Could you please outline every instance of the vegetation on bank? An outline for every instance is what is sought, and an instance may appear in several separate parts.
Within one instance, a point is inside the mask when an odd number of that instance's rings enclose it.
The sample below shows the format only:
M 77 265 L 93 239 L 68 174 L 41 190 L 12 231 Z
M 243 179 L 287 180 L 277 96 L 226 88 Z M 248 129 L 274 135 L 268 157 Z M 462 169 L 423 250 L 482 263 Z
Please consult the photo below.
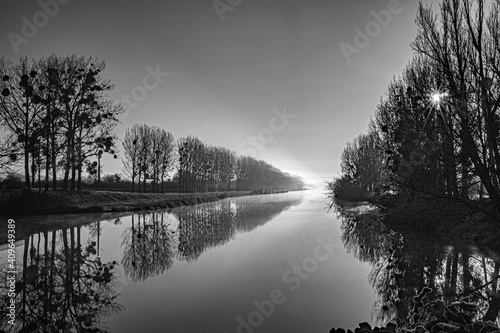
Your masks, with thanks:
M 356 333 L 382 331 L 391 332 L 499 332 L 498 328 L 488 322 L 497 320 L 500 309 L 500 292 L 498 285 L 500 263 L 498 259 L 500 234 L 500 87 L 500 3 L 477 0 L 443 0 L 437 13 L 429 6 L 419 5 L 416 21 L 418 33 L 412 45 L 415 54 L 399 77 L 393 79 L 370 122 L 368 131 L 346 145 L 341 157 L 341 175 L 328 184 L 333 206 L 339 207 L 343 200 L 356 201 L 369 200 L 374 209 L 363 213 L 343 212 L 343 236 L 359 246 L 358 255 L 374 265 L 374 285 L 383 296 L 381 308 L 392 315 L 388 319 L 398 321 L 398 327 L 373 329 L 365 325 L 359 327 Z M 429 299 L 429 306 L 416 306 L 420 314 L 428 314 L 433 307 L 445 308 L 444 313 L 434 317 L 428 315 L 417 325 L 406 311 L 412 296 L 423 286 L 440 286 L 443 297 L 455 299 L 447 303 L 438 302 L 439 298 Z M 443 239 L 458 238 L 464 247 L 460 252 L 450 246 L 445 251 L 441 249 L 435 258 L 420 253 L 428 249 L 418 248 L 402 253 L 424 231 Z M 484 318 L 470 318 L 465 313 L 458 313 L 463 322 L 455 322 L 451 308 L 464 305 L 459 294 L 473 298 L 475 303 L 482 302 Z M 489 259 L 477 259 L 470 250 L 471 243 L 493 253 Z M 385 234 L 377 233 L 376 228 L 390 230 Z M 472 309 L 475 304 L 465 304 Z
M 327 183 L 327 187 L 330 192 L 331 196 L 336 200 L 348 201 L 353 202 L 361 202 L 368 201 L 370 197 L 371 192 L 366 190 L 355 183 L 344 177 L 342 177 L 335 181 Z
M 176 193 L 140 193 L 105 191 L 87 191 L 49 191 L 41 195 L 31 191 L 20 191 L 4 193 L 4 197 L 0 199 L 0 215 L 14 216 L 19 215 L 56 214 L 71 213 L 110 212 L 130 211 L 176 207 L 217 201 L 224 198 L 251 195 L 251 191 L 242 191 L 180 194 Z
M 342 241 L 347 251 L 361 261 L 366 262 L 372 267 L 367 279 L 378 295 L 372 310 L 372 319 L 377 324 L 391 322 L 397 323 L 400 328 L 414 328 L 413 323 L 414 308 L 412 303 L 423 287 L 431 288 L 433 300 L 440 300 L 447 304 L 463 301 L 467 298 L 467 303 L 476 303 L 474 320 L 495 321 L 500 309 L 500 295 L 498 288 L 500 261 L 498 257 L 500 250 L 500 240 L 495 233 L 485 233 L 484 225 L 465 224 L 459 221 L 455 226 L 445 229 L 440 226 L 422 225 L 417 223 L 419 219 L 425 221 L 433 210 L 408 211 L 403 215 L 404 208 L 397 214 L 387 215 L 380 209 L 361 209 L 342 202 L 336 202 L 336 210 L 341 219 Z M 451 209 L 443 214 L 452 212 Z
M 431 288 L 424 287 L 417 296 L 414 297 L 411 314 L 407 324 L 398 327 L 398 323 L 390 322 L 385 326 L 372 328 L 369 324 L 365 322 L 360 324 L 354 331 L 356 333 L 435 333 L 439 332 L 454 333 L 485 333 L 492 332 L 496 333 L 500 332 L 500 327 L 495 324 L 496 315 L 492 313 L 491 315 L 487 314 L 483 319 L 475 319 L 478 309 L 478 305 L 465 298 L 454 302 L 446 302 L 436 295 Z M 346 333 L 345 329 L 339 328 L 332 328 L 329 333 Z M 353 333 L 353 330 L 347 330 L 347 333 Z
M 430 7 L 420 4 L 416 20 L 418 31 L 416 39 L 412 44 L 414 55 L 400 76 L 393 79 L 370 122 L 368 133 L 361 135 L 345 147 L 341 157 L 341 176 L 329 183 L 332 198 L 340 199 L 365 200 L 368 192 L 370 201 L 388 215 L 400 215 L 405 211 L 415 212 L 414 223 L 449 227 L 458 221 L 465 223 L 473 221 L 482 225 L 494 226 L 497 231 L 500 224 L 500 85 L 500 50 L 497 46 L 500 40 L 500 9 L 500 3 L 495 2 L 487 6 L 481 0 L 468 0 L 464 1 L 444 0 L 438 14 Z

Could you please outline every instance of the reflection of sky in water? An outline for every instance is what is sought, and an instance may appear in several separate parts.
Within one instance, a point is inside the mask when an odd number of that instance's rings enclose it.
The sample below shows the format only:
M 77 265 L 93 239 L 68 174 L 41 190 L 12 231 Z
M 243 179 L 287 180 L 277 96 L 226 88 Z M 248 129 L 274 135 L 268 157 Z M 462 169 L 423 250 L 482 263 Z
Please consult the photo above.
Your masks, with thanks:
M 238 317 L 247 318 L 256 309 L 253 303 L 270 299 L 270 293 L 276 289 L 281 290 L 285 299 L 284 304 L 276 305 L 272 316 L 266 317 L 258 331 L 326 332 L 333 326 L 354 327 L 359 321 L 370 321 L 370 313 L 375 298 L 367 280 L 369 266 L 348 255 L 341 245 L 339 225 L 331 215 L 325 212 L 324 196 L 318 192 L 307 192 L 245 198 L 233 198 L 214 203 L 175 209 L 170 213 L 148 212 L 121 217 L 118 223 L 113 219 L 81 227 L 81 239 L 84 244 L 89 240 L 98 242 L 100 256 L 103 262 L 115 260 L 119 262 L 120 287 L 121 295 L 116 299 L 126 310 L 103 320 L 115 332 L 193 332 L 202 329 L 211 332 L 236 332 Z M 327 240 L 330 236 L 334 252 L 303 280 L 290 270 L 294 265 L 301 266 L 304 260 L 312 257 L 320 239 Z M 142 257 L 134 258 L 131 250 L 132 239 L 136 240 L 134 247 L 135 254 L 140 253 Z M 158 259 L 161 251 L 170 257 Z M 298 280 L 300 284 L 296 291 L 291 290 Z M 18 250 L 18 258 L 22 258 L 22 246 Z M 288 280 L 283 280 L 283 274 L 287 272 Z M 102 231 L 97 238 L 97 227 Z M 35 245 L 38 239 L 34 236 Z
M 475 249 L 446 241 L 437 236 L 411 230 L 389 231 L 382 226 L 382 221 L 365 209 L 350 209 L 343 211 L 341 220 L 326 212 L 324 195 L 318 191 L 229 199 L 213 203 L 174 209 L 170 212 L 160 211 L 115 215 L 103 220 L 102 215 L 72 215 L 30 218 L 72 228 L 76 238 L 79 225 L 82 246 L 95 242 L 102 263 L 118 260 L 116 290 L 121 293 L 116 300 L 125 310 L 102 320 L 115 332 L 194 332 L 203 329 L 209 332 L 236 332 L 239 322 L 262 318 L 263 323 L 254 331 L 327 332 L 332 326 L 351 328 L 363 321 L 372 322 L 383 315 L 382 304 L 390 305 L 385 314 L 390 315 L 397 311 L 404 314 L 414 295 L 425 285 L 431 284 L 437 290 L 463 293 L 465 284 L 475 287 L 485 282 L 483 273 L 493 274 L 495 255 L 483 255 Z M 271 294 L 278 291 L 283 304 L 275 304 L 269 317 L 257 314 L 257 304 L 270 304 Z M 31 235 L 29 242 L 43 253 L 44 235 L 40 233 Z M 30 233 L 21 225 L 28 221 L 19 219 L 18 237 L 27 237 Z M 22 261 L 24 248 L 22 239 L 18 239 L 17 260 Z M 62 233 L 57 231 L 57 250 L 62 251 Z M 8 255 L 4 245 L 0 257 L 4 262 Z M 318 253 L 326 257 L 325 261 L 317 261 Z M 321 242 L 330 244 L 330 254 Z M 487 304 L 481 302 L 481 309 L 485 312 Z M 376 292 L 381 303 L 376 304 Z M 304 271 L 308 262 L 309 272 Z M 363 215 L 352 215 L 361 211 Z M 469 263 L 465 269 L 464 260 Z
M 298 194 L 255 197 L 244 199 L 231 199 L 227 209 L 236 214 L 234 221 L 237 231 L 233 235 L 229 227 L 230 241 L 214 247 L 210 232 L 205 234 L 207 247 L 194 261 L 186 261 L 177 257 L 172 266 L 165 274 L 126 287 L 119 299 L 126 307 L 126 311 L 109 319 L 109 326 L 120 332 L 134 332 L 138 331 L 161 332 L 168 330 L 179 332 L 193 332 L 203 328 L 211 332 L 237 332 L 237 317 L 247 318 L 256 309 L 253 303 L 270 299 L 270 292 L 279 288 L 287 300 L 282 304 L 276 305 L 272 316 L 266 318 L 258 331 L 268 330 L 298 332 L 327 331 L 335 324 L 353 326 L 361 320 L 370 321 L 370 314 L 374 299 L 373 293 L 366 279 L 369 269 L 368 265 L 362 264 L 351 256 L 341 247 L 339 225 L 324 210 L 325 204 L 322 195 L 308 194 L 302 199 L 294 199 Z M 295 291 L 290 290 L 294 283 L 283 281 L 282 275 L 296 265 L 301 265 L 304 259 L 312 256 L 320 238 L 325 238 L 331 235 L 337 246 L 333 254 L 305 279 Z M 194 212 L 195 206 L 172 211 L 177 219 Z

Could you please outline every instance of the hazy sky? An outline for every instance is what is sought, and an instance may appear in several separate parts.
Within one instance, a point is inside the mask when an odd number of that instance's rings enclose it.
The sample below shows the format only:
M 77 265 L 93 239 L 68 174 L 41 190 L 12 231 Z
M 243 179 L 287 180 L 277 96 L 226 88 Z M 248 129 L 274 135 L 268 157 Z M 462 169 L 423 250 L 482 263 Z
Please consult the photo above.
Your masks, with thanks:
M 368 122 L 393 75 L 399 74 L 411 56 L 410 44 L 416 33 L 414 21 L 418 4 L 416 0 L 229 0 L 212 1 L 190 0 L 147 1 L 111 0 L 106 1 L 52 0 L 31 1 L 3 0 L 0 18 L 0 56 L 16 60 L 22 55 L 37 58 L 51 54 L 95 56 L 106 61 L 108 67 L 102 75 L 112 80 L 116 86 L 111 96 L 129 106 L 116 133 L 122 139 L 126 128 L 140 122 L 161 127 L 171 132 L 176 139 L 191 134 L 210 144 L 220 145 L 267 161 L 285 171 L 319 182 L 335 176 L 339 169 L 339 158 L 345 143 L 367 129 Z M 104 173 L 121 172 L 121 161 L 105 158 Z M 340 43 L 346 43 L 359 48 L 346 59 Z M 358 32 L 367 30 L 369 40 L 355 39 Z M 373 14 L 382 11 L 391 15 L 380 15 L 378 24 Z M 129 95 L 130 101 L 126 102 L 122 95 Z

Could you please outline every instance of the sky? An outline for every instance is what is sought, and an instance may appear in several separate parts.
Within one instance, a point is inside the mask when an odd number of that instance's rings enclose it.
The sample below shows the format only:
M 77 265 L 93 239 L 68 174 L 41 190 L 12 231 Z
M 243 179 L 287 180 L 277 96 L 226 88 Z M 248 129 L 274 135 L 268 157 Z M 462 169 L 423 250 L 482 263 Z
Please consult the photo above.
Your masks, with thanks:
M 400 74 L 412 55 L 410 45 L 416 34 L 415 18 L 418 5 L 417 0 L 172 0 L 165 1 L 94 0 L 2 0 L 0 19 L 0 56 L 15 61 L 21 56 L 37 59 L 54 53 L 61 56 L 76 54 L 95 57 L 106 62 L 106 69 L 101 75 L 116 84 L 110 96 L 128 109 L 120 118 L 121 123 L 115 130 L 121 140 L 126 130 L 138 122 L 158 126 L 172 133 L 176 139 L 194 134 L 206 143 L 223 146 L 243 155 L 249 155 L 266 161 L 284 171 L 304 177 L 307 182 L 319 184 L 338 175 L 341 153 L 346 143 L 367 130 L 369 121 L 392 78 Z M 121 161 L 104 157 L 104 174 L 122 173 Z

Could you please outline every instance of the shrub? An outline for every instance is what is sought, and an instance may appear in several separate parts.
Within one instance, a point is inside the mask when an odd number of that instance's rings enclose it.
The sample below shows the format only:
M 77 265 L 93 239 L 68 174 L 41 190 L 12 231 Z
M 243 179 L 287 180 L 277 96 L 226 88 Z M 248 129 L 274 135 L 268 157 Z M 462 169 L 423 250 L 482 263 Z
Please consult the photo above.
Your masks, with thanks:
M 412 314 L 402 325 L 397 325 L 391 322 L 384 327 L 376 327 L 372 328 L 367 322 L 360 323 L 358 328 L 353 331 L 356 333 L 456 333 L 500 333 L 500 328 L 493 323 L 490 319 L 495 318 L 495 314 L 491 315 L 492 318 L 483 318 L 483 320 L 474 320 L 477 315 L 478 305 L 471 302 L 466 298 L 454 302 L 448 303 L 434 296 L 430 287 L 424 287 L 418 295 L 414 297 Z M 341 328 L 332 328 L 329 333 L 345 333 L 346 331 Z M 348 329 L 347 333 L 354 333 Z
M 5 189 L 23 189 L 25 186 L 24 182 L 21 176 L 17 174 L 11 173 L 9 173 L 3 180 L 1 183 L 1 187 Z
M 336 179 L 328 184 L 329 188 L 333 191 L 334 198 L 336 199 L 350 201 L 364 201 L 368 200 L 370 193 L 356 184 L 351 180 L 344 176 Z

